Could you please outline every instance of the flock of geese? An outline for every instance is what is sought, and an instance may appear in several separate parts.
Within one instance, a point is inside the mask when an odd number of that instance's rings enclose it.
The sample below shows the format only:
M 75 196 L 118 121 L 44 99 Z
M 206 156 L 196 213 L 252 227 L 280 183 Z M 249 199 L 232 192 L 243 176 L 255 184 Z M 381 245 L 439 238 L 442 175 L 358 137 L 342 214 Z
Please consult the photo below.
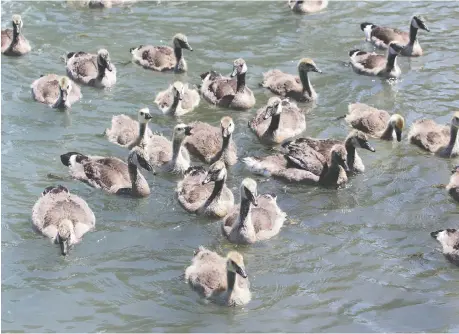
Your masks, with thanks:
M 256 182 L 249 177 L 241 181 L 239 205 L 235 205 L 234 195 L 226 184 L 229 168 L 238 161 L 237 148 L 232 138 L 236 126 L 230 116 L 222 117 L 219 128 L 199 121 L 188 124 L 176 124 L 171 140 L 150 130 L 147 124 L 153 119 L 147 107 L 137 112 L 137 121 L 126 115 L 115 115 L 105 135 L 110 142 L 129 150 L 126 162 L 118 158 L 70 152 L 61 155 L 62 164 L 67 166 L 71 177 L 110 194 L 143 197 L 151 195 L 150 187 L 142 171 L 153 173 L 172 173 L 180 176 L 175 193 L 178 202 L 187 212 L 222 219 L 221 232 L 232 244 L 249 244 L 268 239 L 278 234 L 286 219 L 273 194 L 258 194 Z M 358 103 L 351 104 L 344 120 L 353 128 L 345 139 L 294 138 L 303 133 L 306 127 L 305 112 L 295 102 L 312 102 L 318 97 L 310 81 L 310 74 L 322 72 L 311 58 L 302 58 L 297 65 L 298 75 L 274 69 L 264 74 L 260 84 L 274 94 L 247 124 L 260 141 L 267 145 L 280 145 L 284 152 L 264 157 L 246 157 L 242 159 L 248 169 L 256 174 L 289 182 L 300 182 L 336 188 L 344 184 L 352 174 L 365 172 L 365 165 L 356 150 L 361 149 L 375 152 L 367 137 L 400 142 L 405 124 L 403 116 Z M 247 63 L 240 58 L 233 61 L 231 74 L 228 78 L 212 70 L 202 74 L 199 91 L 178 80 L 156 96 L 155 102 L 162 113 L 177 116 L 190 112 L 199 105 L 201 97 L 210 104 L 236 110 L 250 110 L 255 104 L 254 93 L 246 85 Z M 65 58 L 67 76 L 49 74 L 36 79 L 31 86 L 33 99 L 54 108 L 69 108 L 82 97 L 79 85 L 108 88 L 116 84 L 117 72 L 107 49 L 101 49 L 95 54 L 80 51 L 68 53 Z M 225 258 L 201 246 L 196 250 L 191 265 L 185 270 L 185 277 L 192 288 L 204 297 L 225 305 L 243 305 L 251 299 L 248 277 L 241 254 L 232 250 Z M 85 233 L 94 228 L 96 218 L 87 203 L 64 186 L 48 186 L 33 207 L 32 220 L 35 228 L 60 246 L 63 255 L 68 254 L 70 247 L 80 241 Z M 423 17 L 415 16 L 411 19 L 409 33 L 388 27 L 382 27 L 366 22 L 360 25 L 367 41 L 382 49 L 388 49 L 387 56 L 358 50 L 349 51 L 350 63 L 356 73 L 392 79 L 399 77 L 401 72 L 397 62 L 399 56 L 421 56 L 423 52 L 417 37 L 418 30 L 429 31 Z M 424 118 L 413 123 L 408 134 L 409 142 L 446 159 L 458 155 L 457 135 L 459 126 L 459 112 L 455 112 L 448 127 Z M 151 71 L 171 71 L 177 73 L 188 71 L 185 53 L 193 50 L 184 34 L 178 33 L 173 38 L 171 46 L 141 45 L 130 49 L 133 62 Z M 12 29 L 1 30 L 2 54 L 10 56 L 23 56 L 32 50 L 23 33 L 23 21 L 19 15 L 12 15 Z M 454 260 L 459 259 L 459 231 L 448 229 L 431 233 L 443 246 L 444 254 Z M 290 9 L 297 12 L 314 12 L 326 7 L 328 1 L 289 1 Z M 446 188 L 454 200 L 459 201 L 459 165 Z M 91 7 L 110 7 L 115 1 L 84 1 Z M 192 166 L 190 155 L 211 167 Z

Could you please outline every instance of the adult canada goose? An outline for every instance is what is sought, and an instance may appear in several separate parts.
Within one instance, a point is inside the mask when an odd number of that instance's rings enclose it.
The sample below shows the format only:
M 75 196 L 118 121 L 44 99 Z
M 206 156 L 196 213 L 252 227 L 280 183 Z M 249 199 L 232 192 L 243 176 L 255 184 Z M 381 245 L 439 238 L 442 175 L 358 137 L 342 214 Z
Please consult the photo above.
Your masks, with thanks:
M 328 0 L 288 0 L 288 4 L 290 8 L 293 12 L 300 13 L 312 13 L 317 12 L 327 7 L 328 3 Z
M 442 245 L 442 249 L 443 253 L 447 259 L 457 265 L 459 265 L 459 231 L 455 229 L 443 229 L 445 230 L 440 230 L 433 232 L 431 232 L 431 236 L 437 240 Z
M 61 155 L 61 161 L 64 165 L 69 167 L 69 171 L 72 178 L 79 180 L 95 188 L 100 189 L 112 194 L 123 195 L 128 195 L 134 197 L 147 197 L 150 193 L 150 188 L 145 178 L 140 172 L 139 168 L 141 167 L 149 171 L 153 172 L 153 168 L 143 156 L 143 152 L 138 146 L 130 151 L 127 164 L 118 158 L 110 157 L 86 156 L 77 152 L 71 152 Z
M 114 116 L 112 117 L 111 128 L 105 130 L 105 135 L 109 141 L 120 146 L 131 149 L 136 146 L 140 145 L 144 138 L 149 138 L 153 135 L 151 131 L 148 127 L 148 124 L 152 117 L 148 108 L 143 108 L 138 111 L 138 121 L 133 120 L 129 117 L 123 114 Z
M 299 76 L 286 73 L 276 69 L 275 70 L 271 70 L 263 74 L 263 80 L 260 85 L 268 89 L 275 94 L 285 97 L 289 97 L 300 102 L 309 102 L 317 99 L 317 94 L 314 89 L 309 80 L 308 73 L 311 72 L 323 73 L 316 65 L 312 59 L 306 58 L 302 58 L 297 65 Z
M 184 34 L 178 33 L 173 38 L 173 48 L 166 46 L 141 45 L 138 47 L 129 49 L 131 54 L 133 62 L 142 66 L 147 69 L 150 69 L 156 71 L 162 71 L 173 70 L 178 73 L 187 71 L 187 64 L 182 54 L 182 49 L 186 49 L 193 52 L 193 50 Z
M 184 179 L 179 182 L 176 191 L 178 200 L 181 206 L 187 211 L 193 213 L 201 214 L 214 217 L 224 217 L 234 205 L 234 198 L 230 189 L 226 185 L 227 171 L 223 161 L 217 161 L 209 167 L 208 172 L 202 167 L 190 167 L 185 174 Z
M 237 147 L 232 139 L 232 135 L 235 128 L 234 123 L 231 117 L 226 116 L 221 119 L 220 128 L 214 127 L 207 123 L 199 122 L 194 122 L 190 124 L 193 129 L 193 133 L 187 137 L 184 143 L 191 155 L 195 156 L 205 163 L 211 164 L 221 159 L 224 161 L 227 166 L 234 165 L 237 161 Z
M 347 153 L 344 146 L 339 144 L 332 147 L 330 155 L 331 165 L 328 165 L 326 157 L 311 148 L 306 147 L 299 151 L 291 151 L 287 154 L 279 154 L 268 156 L 263 158 L 253 157 L 246 157 L 243 160 L 249 170 L 258 175 L 269 177 L 271 176 L 277 179 L 288 182 L 299 182 L 307 184 L 328 186 L 333 187 L 338 187 L 346 183 L 348 179 L 346 174 L 349 170 L 347 163 Z M 313 168 L 321 169 L 320 176 L 318 176 L 312 172 Z
M 387 49 L 391 41 L 392 42 L 396 42 L 401 45 L 404 46 L 400 53 L 403 56 L 413 56 L 411 57 L 421 56 L 423 53 L 422 49 L 417 38 L 418 28 L 430 32 L 422 16 L 413 16 L 410 23 L 410 30 L 409 34 L 403 31 L 396 29 L 385 27 L 380 27 L 368 22 L 361 23 L 360 27 L 365 34 L 366 40 L 373 43 L 377 47 Z
M 67 75 L 73 80 L 82 84 L 101 88 L 112 87 L 116 82 L 116 68 L 111 61 L 109 53 L 106 49 L 100 49 L 97 54 L 92 54 L 80 51 L 81 52 L 72 52 L 67 54 L 66 59 L 66 67 Z
M 93 212 L 85 201 L 76 195 L 70 193 L 66 187 L 60 185 L 56 186 L 49 186 L 44 190 L 32 209 L 32 222 L 35 229 L 45 236 L 51 239 L 53 243 L 60 245 L 62 255 L 67 255 L 71 246 L 80 242 L 84 234 L 95 228 L 95 217 Z
M 449 183 L 446 187 L 446 189 L 450 195 L 455 201 L 459 202 L 459 164 L 457 167 L 456 165 L 452 171 L 452 174 Z
M 405 123 L 404 119 L 401 115 L 397 114 L 390 115 L 387 111 L 378 109 L 362 103 L 354 103 L 348 105 L 348 114 L 344 117 L 346 122 L 352 127 L 363 132 L 368 134 L 373 137 L 391 141 L 395 138 L 400 143 Z
M 286 213 L 281 210 L 277 204 L 275 195 L 266 194 L 258 196 L 257 191 L 257 182 L 250 178 L 247 178 L 242 181 L 240 188 L 240 205 L 233 208 L 229 214 L 224 219 L 221 226 L 222 233 L 231 243 L 245 244 L 249 244 L 268 239 L 278 234 L 286 218 Z M 251 208 L 253 204 L 256 208 Z
M 309 137 L 297 139 L 283 144 L 283 147 L 287 149 L 291 153 L 297 150 L 307 149 L 311 148 L 326 157 L 327 157 L 327 163 L 331 163 L 330 156 L 330 152 L 333 146 L 337 144 L 342 144 L 345 146 L 347 153 L 347 164 L 350 172 L 354 172 L 363 173 L 365 169 L 363 162 L 356 150 L 356 148 L 362 148 L 375 153 L 375 149 L 371 146 L 365 133 L 357 130 L 352 130 L 348 135 L 344 141 L 335 139 L 318 139 Z M 321 175 L 322 168 L 317 169 L 307 169 L 309 170 L 317 175 Z
M 159 168 L 162 172 L 166 172 L 176 174 L 183 174 L 190 166 L 190 159 L 189 152 L 183 144 L 184 139 L 191 134 L 192 127 L 182 123 L 175 126 L 171 143 L 168 139 L 161 135 L 155 134 L 143 141 L 140 145 L 141 149 L 145 152 L 145 156 L 151 165 Z
M 188 84 L 184 84 L 179 81 L 177 81 L 166 90 L 159 93 L 156 97 L 155 102 L 164 114 L 170 114 L 176 116 L 180 116 L 185 114 L 191 111 L 198 106 L 200 101 L 200 97 L 198 91 L 188 87 Z
M 240 110 L 251 109 L 255 104 L 255 98 L 253 93 L 246 85 L 245 77 L 248 69 L 245 61 L 241 57 L 233 62 L 233 70 L 230 77 L 225 77 L 213 71 L 208 72 L 201 74 L 202 83 L 200 90 L 202 95 L 209 103 L 228 108 Z M 233 80 L 235 76 L 237 80 Z
M 408 135 L 409 140 L 412 144 L 416 145 L 425 150 L 446 158 L 458 156 L 459 152 L 459 146 L 457 143 L 457 136 L 459 125 L 459 111 L 453 115 L 450 126 L 440 125 L 432 120 L 422 119 L 414 122 L 412 125 Z
M 395 42 L 390 42 L 388 49 L 388 53 L 387 57 L 383 55 L 379 55 L 374 52 L 366 52 L 358 49 L 354 49 L 349 52 L 350 62 L 355 72 L 359 74 L 371 76 L 378 76 L 390 79 L 397 78 L 401 75 L 401 70 L 396 61 L 396 58 L 400 53 L 403 47 Z
M 229 252 L 226 258 L 221 257 L 218 254 L 200 246 L 195 253 L 190 266 L 185 269 L 185 279 L 193 290 L 197 292 L 200 296 L 226 306 L 235 306 L 247 304 L 251 299 L 250 285 L 244 265 L 243 257 L 240 253 L 233 251 Z
M 10 56 L 20 56 L 25 54 L 31 51 L 31 47 L 28 41 L 21 32 L 23 26 L 23 22 L 20 15 L 12 15 L 12 21 L 13 29 L 8 28 L 1 31 L 1 53 Z
M 259 109 L 256 115 L 248 124 L 248 125 L 261 141 L 268 144 L 278 144 L 303 132 L 306 128 L 306 123 L 305 116 L 301 109 L 299 109 L 295 103 L 291 102 L 287 99 L 281 99 L 278 97 L 271 97 L 268 101 L 267 105 Z
M 69 78 L 64 76 L 62 77 L 55 74 L 49 74 L 44 76 L 43 76 L 33 82 L 31 86 L 33 99 L 37 101 L 48 105 L 53 108 L 70 108 L 72 104 L 80 100 L 82 96 L 80 88 L 77 84 L 73 83 Z

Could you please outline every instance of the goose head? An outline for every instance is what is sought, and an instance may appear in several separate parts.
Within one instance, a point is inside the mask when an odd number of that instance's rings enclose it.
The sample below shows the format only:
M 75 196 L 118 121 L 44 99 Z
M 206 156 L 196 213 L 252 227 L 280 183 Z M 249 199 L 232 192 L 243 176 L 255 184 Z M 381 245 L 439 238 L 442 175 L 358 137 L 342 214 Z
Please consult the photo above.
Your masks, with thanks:
M 152 115 L 150 113 L 149 108 L 143 108 L 138 111 L 138 120 L 140 124 L 147 124 L 152 119 Z
M 441 243 L 445 251 L 445 248 L 450 248 L 450 252 L 452 250 L 459 250 L 459 231 L 455 229 L 446 229 L 442 230 L 438 230 L 430 233 L 431 236 Z
M 453 116 L 452 120 L 451 121 L 451 125 L 457 128 L 459 128 L 459 111 L 457 111 Z
M 71 240 L 73 229 L 73 222 L 68 219 L 62 219 L 64 220 L 60 221 L 57 229 L 56 243 L 60 244 L 61 253 L 64 257 L 68 254 L 69 249 L 71 245 Z
M 423 17 L 421 16 L 413 16 L 412 20 L 411 21 L 411 26 L 412 26 L 417 29 L 420 29 L 430 32 L 430 30 L 427 26 Z
M 101 49 L 98 51 L 97 58 L 97 64 L 104 69 L 108 69 L 110 72 L 113 71 L 113 65 L 112 65 L 109 53 L 106 49 Z
M 133 165 L 137 167 L 138 168 L 142 168 L 154 174 L 156 174 L 156 173 L 153 167 L 149 162 L 149 159 L 146 158 L 144 150 L 138 146 L 135 146 L 130 152 L 127 159 L 128 163 L 128 165 Z
M 222 118 L 220 124 L 221 129 L 223 138 L 227 138 L 231 136 L 234 131 L 235 127 L 234 123 L 231 117 L 227 116 L 226 116 Z
M 182 123 L 180 123 L 174 127 L 173 137 L 173 141 L 183 141 L 186 137 L 187 136 L 191 135 L 192 133 L 191 134 L 192 127 Z
M 458 165 L 454 167 L 451 171 L 452 174 L 459 173 L 459 165 Z
M 243 257 L 239 252 L 235 251 L 232 251 L 227 254 L 226 262 L 227 260 L 227 271 L 230 272 L 237 274 L 244 278 L 247 278 L 247 274 L 245 270 L 245 266 L 244 264 Z
M 352 130 L 349 134 L 346 140 L 347 143 L 349 140 L 353 147 L 360 148 L 362 148 L 368 150 L 372 152 L 375 152 L 375 150 L 370 144 L 368 141 L 368 138 L 366 134 L 361 131 L 357 130 Z
M 184 91 L 185 87 L 183 83 L 179 81 L 176 81 L 172 86 L 173 93 L 174 97 L 174 99 L 177 98 L 178 100 L 182 100 L 184 95 Z
M 63 192 L 69 193 L 69 191 L 67 187 L 60 185 L 56 185 L 58 186 L 50 186 L 44 189 L 43 193 L 42 191 L 42 196 L 44 196 L 48 194 L 48 193 L 55 194 Z
M 404 119 L 401 115 L 397 114 L 393 114 L 390 118 L 389 120 L 390 126 L 394 129 L 398 143 L 399 142 L 401 141 L 402 132 L 404 128 L 405 123 Z
M 256 181 L 250 178 L 245 178 L 242 182 L 240 187 L 241 201 L 242 203 L 242 200 L 247 200 L 253 204 L 254 206 L 258 206 L 257 195 L 258 197 L 257 190 L 257 185 Z
M 246 73 L 247 71 L 247 67 L 246 62 L 241 58 L 237 58 L 239 59 L 234 60 L 233 65 L 233 70 L 230 76 L 233 77 L 237 75 L 241 75 Z
M 265 120 L 272 117 L 276 115 L 280 115 L 283 111 L 282 107 L 285 106 L 289 105 L 290 103 L 288 98 L 284 99 L 280 99 L 279 97 L 271 97 L 268 101 L 263 117 Z
M 218 161 L 211 165 L 204 180 L 202 182 L 203 185 L 208 183 L 212 181 L 214 182 L 221 181 L 225 179 L 227 175 L 227 172 L 225 164 L 222 160 L 218 160 Z
M 332 164 L 335 164 L 341 166 L 346 172 L 350 171 L 349 167 L 347 163 L 347 152 L 346 148 L 342 145 L 341 144 L 337 144 L 332 147 L 331 152 L 331 158 Z
M 23 22 L 21 16 L 16 14 L 12 16 L 12 21 L 13 29 L 17 32 L 15 33 L 20 33 L 21 30 L 23 26 Z
M 186 49 L 190 51 L 194 51 L 188 42 L 187 38 L 184 34 L 180 33 L 177 33 L 173 38 L 173 42 L 174 48 Z
M 367 41 L 371 41 L 371 34 L 372 30 L 377 26 L 369 22 L 363 22 L 365 23 L 361 23 L 360 26 L 361 30 L 365 33 L 365 36 Z
M 322 73 L 322 71 L 318 68 L 313 60 L 309 58 L 302 58 L 299 62 L 297 68 L 298 66 L 298 72 L 301 73 L 313 72 Z
M 389 45 L 389 54 L 395 55 L 399 55 L 402 50 L 403 50 L 404 46 L 401 45 L 395 42 L 391 42 Z
M 65 104 L 68 98 L 68 94 L 69 95 L 72 88 L 72 83 L 70 79 L 67 77 L 65 76 L 60 79 L 58 84 L 61 97 L 63 103 Z

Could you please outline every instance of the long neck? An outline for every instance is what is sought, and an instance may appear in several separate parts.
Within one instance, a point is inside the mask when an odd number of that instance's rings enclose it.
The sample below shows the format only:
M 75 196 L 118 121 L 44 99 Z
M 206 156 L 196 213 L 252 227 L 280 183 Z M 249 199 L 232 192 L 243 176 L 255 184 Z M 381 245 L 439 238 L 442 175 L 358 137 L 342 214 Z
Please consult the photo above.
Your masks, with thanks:
M 276 131 L 279 127 L 280 119 L 281 114 L 276 114 L 271 117 L 271 121 L 269 126 L 268 131 L 272 133 L 272 132 Z
M 236 279 L 236 273 L 228 270 L 227 273 L 227 283 L 228 299 L 235 287 Z
M 310 97 L 312 94 L 312 89 L 311 84 L 308 77 L 308 72 L 304 71 L 300 71 L 299 74 L 300 79 L 303 87 L 303 93 L 307 92 Z
M 205 207 L 211 204 L 214 200 L 219 198 L 220 196 L 226 180 L 226 176 L 221 180 L 219 180 L 215 181 L 213 190 L 211 194 L 204 205 Z
M 130 176 L 132 188 L 132 191 L 136 191 L 137 189 L 138 167 L 129 161 L 128 162 L 128 171 Z
M 173 155 L 172 160 L 175 161 L 180 153 L 180 151 L 182 140 L 178 139 L 174 137 L 173 140 Z
M 347 140 L 345 144 L 345 145 L 347 152 L 347 163 L 350 169 L 353 169 L 354 166 L 356 149 L 355 146 L 350 143 L 350 140 Z
M 390 71 L 394 68 L 396 64 L 396 60 L 397 54 L 393 54 L 389 51 L 387 59 L 386 68 L 389 72 Z
M 216 161 L 220 159 L 221 157 L 226 155 L 228 151 L 229 145 L 232 135 L 233 134 L 229 134 L 227 137 L 223 136 L 221 149 L 215 157 L 214 160 Z
M 139 123 L 139 133 L 135 140 L 127 146 L 130 150 L 136 146 L 140 145 L 141 142 L 145 135 L 147 127 L 147 123 Z
M 448 146 L 451 150 L 453 149 L 457 139 L 458 129 L 456 126 L 452 125 L 451 124 L 450 135 L 450 140 Z
M 417 36 L 418 28 L 416 28 L 412 25 L 410 25 L 410 31 L 409 35 L 410 39 L 409 44 L 414 44 L 416 40 Z
M 178 47 L 176 47 L 174 48 L 174 52 L 176 59 L 176 60 L 177 65 L 182 58 L 182 48 Z
M 245 87 L 245 79 L 246 73 L 242 73 L 238 75 L 237 76 L 237 92 L 243 92 Z
M 98 74 L 97 79 L 101 80 L 104 77 L 105 73 L 105 66 L 103 66 L 98 63 Z
M 16 43 L 18 41 L 20 33 L 20 29 L 17 25 L 13 26 L 13 38 L 12 43 Z
M 172 104 L 170 108 L 170 112 L 175 113 L 175 111 L 176 111 L 179 104 L 180 100 L 178 96 L 179 95 L 174 93 L 174 99 Z
M 60 108 L 65 106 L 65 102 L 63 100 L 62 91 L 63 90 L 59 89 L 59 95 L 57 99 L 53 105 L 54 108 Z
M 387 125 L 387 126 L 383 133 L 382 133 L 380 138 L 386 140 L 392 140 L 393 136 L 393 130 L 394 130 L 392 125 L 390 121 Z
M 239 228 L 246 227 L 247 227 L 251 224 L 250 211 L 251 207 L 251 203 L 249 199 L 242 197 L 244 198 L 241 198 L 240 210 L 239 219 Z

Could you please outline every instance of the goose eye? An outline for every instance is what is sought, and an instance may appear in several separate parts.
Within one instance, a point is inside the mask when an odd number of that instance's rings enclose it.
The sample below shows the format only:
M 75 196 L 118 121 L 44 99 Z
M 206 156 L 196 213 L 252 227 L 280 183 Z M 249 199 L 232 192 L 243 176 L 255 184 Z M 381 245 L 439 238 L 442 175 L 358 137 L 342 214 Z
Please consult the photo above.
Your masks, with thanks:
M 145 114 L 142 112 L 139 114 L 143 116 Z

